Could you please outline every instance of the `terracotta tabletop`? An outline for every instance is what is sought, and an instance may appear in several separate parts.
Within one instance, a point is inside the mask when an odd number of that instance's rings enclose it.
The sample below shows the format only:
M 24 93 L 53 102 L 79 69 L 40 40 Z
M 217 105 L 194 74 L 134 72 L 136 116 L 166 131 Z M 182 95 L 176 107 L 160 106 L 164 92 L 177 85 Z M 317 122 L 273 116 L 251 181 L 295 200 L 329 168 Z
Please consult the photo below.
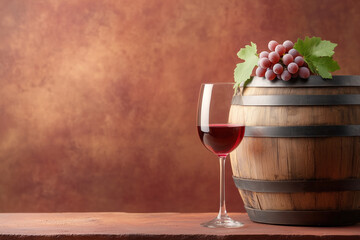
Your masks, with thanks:
M 250 221 L 246 214 L 242 213 L 234 213 L 230 215 L 234 218 L 244 223 L 244 227 L 236 229 L 212 229 L 201 227 L 199 223 L 209 220 L 217 214 L 213 213 L 120 213 L 116 212 L 102 213 L 4 213 L 0 214 L 0 240 L 5 239 L 55 239 L 59 240 L 68 239 L 102 239 L 182 239 L 242 239 L 251 240 L 263 239 L 268 240 L 273 239 L 280 240 L 305 239 L 309 240 L 318 239 L 322 240 L 333 239 L 345 240 L 360 239 L 360 224 L 343 227 L 306 227 L 280 226 L 254 223 Z

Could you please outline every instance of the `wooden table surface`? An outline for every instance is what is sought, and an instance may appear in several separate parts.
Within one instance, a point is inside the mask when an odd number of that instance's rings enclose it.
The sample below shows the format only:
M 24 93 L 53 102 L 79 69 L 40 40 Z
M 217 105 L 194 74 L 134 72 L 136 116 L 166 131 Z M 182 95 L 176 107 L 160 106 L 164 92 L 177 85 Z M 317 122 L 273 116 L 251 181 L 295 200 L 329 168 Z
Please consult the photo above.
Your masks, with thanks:
M 91 240 L 100 239 L 181 239 L 239 239 L 254 240 L 262 239 L 269 240 L 273 239 L 280 240 L 304 239 L 308 240 L 319 239 L 323 240 L 334 239 L 345 240 L 360 239 L 360 224 L 343 227 L 308 227 L 280 226 L 254 223 L 250 221 L 246 214 L 242 213 L 236 213 L 230 214 L 231 217 L 244 223 L 245 227 L 234 229 L 212 229 L 201 227 L 199 224 L 214 217 L 217 213 L 148 213 L 144 214 L 138 213 L 117 213 L 4 213 L 0 214 L 0 240 L 23 239 L 55 239 L 59 240 L 68 239 L 87 239 Z

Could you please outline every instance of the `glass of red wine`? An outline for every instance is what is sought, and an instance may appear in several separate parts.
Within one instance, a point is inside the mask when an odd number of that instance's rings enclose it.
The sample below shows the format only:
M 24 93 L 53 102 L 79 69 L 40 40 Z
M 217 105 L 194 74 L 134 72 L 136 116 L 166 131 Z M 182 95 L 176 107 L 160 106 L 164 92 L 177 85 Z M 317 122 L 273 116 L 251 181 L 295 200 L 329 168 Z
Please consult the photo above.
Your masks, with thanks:
M 236 94 L 237 104 L 242 100 L 241 95 L 241 91 L 234 91 L 234 83 L 217 83 L 213 84 L 202 84 L 200 91 L 198 106 L 197 125 L 198 133 L 201 141 L 206 148 L 219 157 L 220 165 L 220 207 L 218 215 L 213 220 L 200 224 L 203 226 L 211 228 L 235 228 L 243 226 L 243 224 L 230 218 L 227 213 L 225 203 L 225 162 L 227 155 L 237 147 L 243 139 L 245 130 L 245 122 L 243 112 L 238 110 L 236 112 L 237 116 L 230 118 L 229 115 L 233 98 Z

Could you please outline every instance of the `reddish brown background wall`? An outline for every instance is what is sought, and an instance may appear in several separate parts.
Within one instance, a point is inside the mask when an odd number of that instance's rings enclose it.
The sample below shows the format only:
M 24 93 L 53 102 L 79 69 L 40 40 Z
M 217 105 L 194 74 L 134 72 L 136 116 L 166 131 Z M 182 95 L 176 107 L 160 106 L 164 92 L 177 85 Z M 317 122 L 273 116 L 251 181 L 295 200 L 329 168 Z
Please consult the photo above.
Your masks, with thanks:
M 233 1 L 211 0 L 187 0 L 173 1 L 151 0 L 70 0 L 66 1 L 48 0 L 0 0 L 0 212 L 92 211 L 120 211 L 141 212 L 174 211 L 186 212 L 218 211 L 218 164 L 216 158 L 201 145 L 195 130 L 196 105 L 200 83 L 211 82 L 233 81 L 233 71 L 237 61 L 236 52 L 251 41 L 258 44 L 260 50 L 264 50 L 268 41 L 272 39 L 280 41 L 314 35 L 339 43 L 335 56 L 342 68 L 336 74 L 360 74 L 359 45 L 360 0 L 317 0 L 295 1 L 239 0 Z M 230 179 L 231 172 L 228 167 L 227 198 L 229 211 L 243 211 L 240 198 Z

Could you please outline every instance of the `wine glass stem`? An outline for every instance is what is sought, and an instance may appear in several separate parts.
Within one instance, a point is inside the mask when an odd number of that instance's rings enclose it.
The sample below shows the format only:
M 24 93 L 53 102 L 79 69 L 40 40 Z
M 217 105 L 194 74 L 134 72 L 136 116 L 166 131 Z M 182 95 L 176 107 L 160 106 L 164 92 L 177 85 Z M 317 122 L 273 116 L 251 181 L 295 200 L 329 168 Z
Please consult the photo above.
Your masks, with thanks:
M 222 218 L 227 217 L 227 214 L 225 202 L 225 164 L 226 156 L 224 157 L 219 157 L 220 169 L 220 207 L 219 211 L 218 218 Z

